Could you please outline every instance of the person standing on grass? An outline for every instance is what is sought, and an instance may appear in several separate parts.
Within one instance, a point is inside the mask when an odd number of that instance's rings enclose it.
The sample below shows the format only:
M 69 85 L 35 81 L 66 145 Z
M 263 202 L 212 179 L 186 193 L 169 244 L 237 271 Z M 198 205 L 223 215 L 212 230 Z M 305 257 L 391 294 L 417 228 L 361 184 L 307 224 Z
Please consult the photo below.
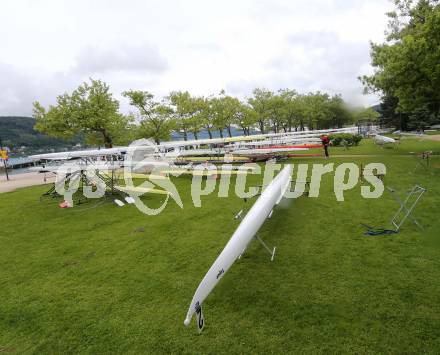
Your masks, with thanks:
M 330 139 L 328 135 L 323 134 L 322 136 L 321 134 L 321 141 L 324 149 L 325 157 L 325 158 L 329 158 L 328 147 L 330 143 Z

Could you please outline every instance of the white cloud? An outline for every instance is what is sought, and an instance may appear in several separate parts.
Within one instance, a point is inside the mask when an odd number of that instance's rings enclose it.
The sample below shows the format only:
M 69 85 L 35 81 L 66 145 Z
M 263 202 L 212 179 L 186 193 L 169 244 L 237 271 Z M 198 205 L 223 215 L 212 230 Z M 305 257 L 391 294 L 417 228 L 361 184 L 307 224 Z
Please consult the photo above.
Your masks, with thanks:
M 35 88 L 33 84 L 29 82 L 29 77 L 10 64 L 0 63 L 0 114 L 9 115 L 13 115 L 16 113 L 29 113 L 29 107 L 23 107 L 25 103 L 32 102 Z
M 161 55 L 156 47 L 145 45 L 131 45 L 123 44 L 121 45 L 115 45 L 111 48 L 105 48 L 88 46 L 82 50 L 76 58 L 76 63 L 72 71 L 88 75 L 99 73 L 112 72 L 133 72 L 160 73 L 164 71 L 168 68 L 168 64 L 165 58 Z
M 2 55 L 0 69 L 0 115 L 30 114 L 32 101 L 38 100 L 45 104 L 54 103 L 56 95 L 71 90 L 90 77 L 102 79 L 107 82 L 121 103 L 122 110 L 129 111 L 127 100 L 119 95 L 126 89 L 146 89 L 161 97 L 172 90 L 187 90 L 199 95 L 217 93 L 224 87 L 232 94 L 244 97 L 256 86 L 262 86 L 276 90 L 282 87 L 294 88 L 300 91 L 318 90 L 340 93 L 348 100 L 365 104 L 377 102 L 375 96 L 362 96 L 357 75 L 370 71 L 368 40 L 382 41 L 386 23 L 385 13 L 393 5 L 387 0 L 312 0 L 307 2 L 286 0 L 253 0 L 210 2 L 199 0 L 177 1 L 132 0 L 124 2 L 113 0 L 63 0 L 57 1 L 5 0 L 0 3 L 0 51 Z

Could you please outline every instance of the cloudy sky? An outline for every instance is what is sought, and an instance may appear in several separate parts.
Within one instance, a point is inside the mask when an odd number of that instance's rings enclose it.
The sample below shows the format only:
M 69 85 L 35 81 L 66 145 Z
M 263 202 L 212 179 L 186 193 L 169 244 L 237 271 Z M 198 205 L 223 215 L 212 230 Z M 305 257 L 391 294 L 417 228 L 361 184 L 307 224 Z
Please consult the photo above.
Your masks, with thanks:
M 119 96 L 126 89 L 145 89 L 160 97 L 172 90 L 187 90 L 198 95 L 216 94 L 223 88 L 229 94 L 245 98 L 256 87 L 264 87 L 274 90 L 281 88 L 294 88 L 301 92 L 317 90 L 342 94 L 347 101 L 358 106 L 378 103 L 378 97 L 362 95 L 362 88 L 356 76 L 371 72 L 369 53 L 369 41 L 382 42 L 387 21 L 385 13 L 393 7 L 389 0 L 224 0 L 220 1 L 200 0 L 151 0 L 135 1 L 51 0 L 45 1 L 1 0 L 0 6 L 0 115 L 29 115 L 32 111 L 32 102 L 37 100 L 46 105 L 54 103 L 56 95 L 72 90 L 89 77 L 106 81 L 117 98 L 121 100 L 121 111 L 130 111 L 127 100 Z

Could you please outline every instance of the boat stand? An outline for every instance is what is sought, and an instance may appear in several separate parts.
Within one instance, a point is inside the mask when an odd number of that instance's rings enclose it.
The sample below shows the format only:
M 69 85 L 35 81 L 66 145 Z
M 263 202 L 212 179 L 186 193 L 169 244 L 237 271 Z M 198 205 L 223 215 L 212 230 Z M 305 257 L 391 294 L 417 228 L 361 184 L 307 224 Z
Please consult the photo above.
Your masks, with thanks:
M 430 167 L 430 156 L 431 156 L 433 152 L 431 151 L 426 151 L 422 153 L 413 156 L 417 159 L 417 162 L 416 167 L 415 167 L 413 172 L 415 172 L 420 166 L 424 168 L 426 172 Z
M 40 203 L 44 197 L 48 197 L 49 196 L 54 198 L 62 196 L 56 191 L 57 187 L 57 183 L 56 180 L 51 186 L 48 191 L 47 191 L 40 196 Z M 65 178 L 62 181 L 58 182 L 58 184 L 64 184 L 72 178 L 76 173 L 72 173 L 74 174 L 67 174 Z M 44 180 L 46 183 L 46 175 L 44 175 Z
M 275 254 L 276 250 L 276 247 L 273 247 L 273 249 L 270 249 L 264 241 L 257 235 L 255 237 L 262 245 L 268 252 L 271 256 L 271 261 L 275 260 L 274 259 Z
M 234 217 L 234 219 L 238 219 L 242 220 L 245 214 L 246 215 L 248 211 L 249 210 L 244 207 L 239 211 L 238 211 Z M 246 204 L 248 200 L 259 197 L 262 194 L 260 193 L 259 193 L 254 196 L 250 198 L 243 198 L 244 203 Z M 256 187 L 262 188 L 262 185 L 260 185 Z
M 258 235 L 255 235 L 255 237 L 261 244 L 264 248 L 264 249 L 268 251 L 268 252 L 271 256 L 271 261 L 275 260 L 274 259 L 275 254 L 276 250 L 276 246 L 275 248 L 274 246 L 272 250 Z M 246 213 L 243 208 L 234 216 L 234 219 L 242 219 L 243 213 L 247 214 Z M 242 252 L 238 258 L 240 259 L 243 253 L 245 252 L 246 248 L 242 251 Z M 271 216 L 273 211 L 271 211 L 268 217 L 269 219 Z
M 56 190 L 55 185 L 56 184 L 53 184 L 48 191 L 47 191 L 40 196 L 40 202 L 44 196 L 45 197 L 49 196 L 56 197 L 60 195 L 54 190 Z
M 417 227 L 423 230 L 423 228 L 417 220 L 411 214 L 417 204 L 423 195 L 426 191 L 426 189 L 416 184 L 408 193 L 404 201 L 399 197 L 397 193 L 393 188 L 387 187 L 397 202 L 400 206 L 400 207 L 395 214 L 391 220 L 392 225 L 394 226 L 396 231 L 398 231 L 408 217 Z

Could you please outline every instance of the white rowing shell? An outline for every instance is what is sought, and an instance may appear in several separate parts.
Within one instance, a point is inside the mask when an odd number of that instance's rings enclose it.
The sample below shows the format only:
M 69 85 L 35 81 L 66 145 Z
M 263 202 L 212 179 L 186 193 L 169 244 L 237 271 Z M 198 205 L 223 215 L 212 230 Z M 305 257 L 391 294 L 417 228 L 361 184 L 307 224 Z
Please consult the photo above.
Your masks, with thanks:
M 271 212 L 274 206 L 278 204 L 290 186 L 292 171 L 292 165 L 287 165 L 272 181 L 266 188 L 246 215 L 224 248 L 199 285 L 190 304 L 184 324 L 188 326 L 194 313 L 200 312 L 200 308 L 203 302 L 239 256 L 245 251 L 250 242 Z
M 384 143 L 396 143 L 396 140 L 392 138 L 380 135 L 376 135 L 374 139 L 377 141 Z
M 286 147 L 284 148 L 268 148 L 246 149 L 241 149 L 233 150 L 231 153 L 235 155 L 263 155 L 268 154 L 285 153 L 297 151 L 306 151 L 310 149 L 308 148 L 302 147 L 294 148 L 290 147 Z

